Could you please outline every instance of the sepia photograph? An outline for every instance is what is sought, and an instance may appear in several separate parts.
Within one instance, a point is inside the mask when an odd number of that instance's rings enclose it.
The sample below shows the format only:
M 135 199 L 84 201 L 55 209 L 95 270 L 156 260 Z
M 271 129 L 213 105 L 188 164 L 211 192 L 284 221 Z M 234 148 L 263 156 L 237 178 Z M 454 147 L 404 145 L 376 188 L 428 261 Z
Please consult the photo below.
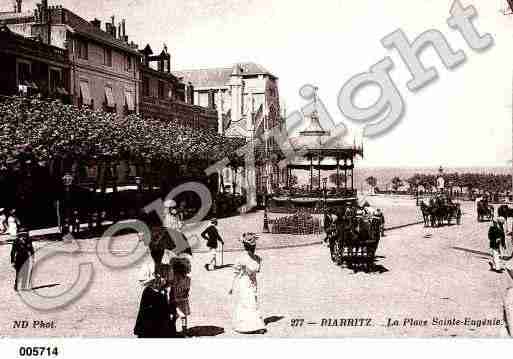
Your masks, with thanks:
M 512 338 L 513 326 L 513 0 L 326 0 L 313 2 L 284 0 L 0 0 L 0 333 L 0 342 L 28 338 L 130 339 L 143 343 L 147 337 L 182 343 L 203 338 L 247 339 L 408 338 Z M 17 356 L 57 357 L 61 348 L 50 344 L 35 347 L 18 342 Z

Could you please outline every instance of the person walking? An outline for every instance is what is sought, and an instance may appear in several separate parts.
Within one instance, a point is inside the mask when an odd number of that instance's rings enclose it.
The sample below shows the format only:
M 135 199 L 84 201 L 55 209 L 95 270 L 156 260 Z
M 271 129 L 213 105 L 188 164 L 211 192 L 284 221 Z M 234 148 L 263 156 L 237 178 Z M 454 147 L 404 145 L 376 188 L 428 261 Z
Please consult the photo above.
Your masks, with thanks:
M 175 319 L 180 319 L 181 323 L 183 337 L 188 337 L 187 326 L 187 317 L 191 314 L 189 300 L 191 284 L 191 279 L 188 275 L 191 270 L 191 266 L 190 261 L 186 255 L 180 255 L 182 256 L 174 257 L 171 261 L 171 265 L 173 276 L 173 278 L 170 284 L 170 299 L 176 308 L 177 318 Z
M 22 229 L 16 236 L 12 245 L 10 257 L 11 257 L 11 262 L 16 272 L 14 287 L 14 291 L 18 291 L 18 286 L 21 281 L 21 290 L 30 290 L 31 286 L 31 276 L 32 258 L 34 254 L 34 249 L 28 232 Z
M 207 242 L 207 246 L 209 249 L 209 253 L 210 261 L 206 265 L 207 270 L 212 270 L 216 268 L 216 254 L 218 246 L 219 241 L 224 247 L 224 242 L 219 233 L 217 228 L 218 222 L 215 218 L 211 220 L 211 224 L 201 233 L 202 238 L 204 238 Z
M 505 235 L 503 227 L 505 220 L 503 217 L 498 217 L 497 220 L 492 220 L 492 223 L 489 228 L 488 234 L 489 244 L 491 252 L 492 257 L 492 261 L 490 262 L 491 270 L 498 272 L 502 272 L 504 268 L 500 255 L 500 249 L 501 243 L 505 242 Z
M 133 333 L 140 338 L 167 338 L 176 336 L 176 329 L 174 323 L 175 312 L 172 304 L 169 299 L 169 295 L 166 289 L 166 279 L 155 273 L 152 279 L 145 283 L 145 287 L 142 294 L 138 313 Z
M 2 234 L 6 233 L 7 227 L 7 219 L 4 208 L 0 208 L 0 234 Z
M 11 240 L 15 240 L 16 237 L 18 233 L 18 230 L 20 226 L 20 222 L 17 216 L 16 215 L 16 211 L 15 209 L 11 209 L 8 214 L 6 222 L 7 232 Z
M 252 334 L 264 334 L 266 331 L 266 326 L 264 321 L 261 316 L 259 309 L 258 295 L 257 274 L 261 269 L 261 258 L 255 254 L 257 236 L 253 233 L 244 233 L 241 239 L 244 250 L 243 254 L 237 259 L 234 265 L 234 275 L 231 288 L 229 294 L 234 296 L 233 328 L 237 333 Z

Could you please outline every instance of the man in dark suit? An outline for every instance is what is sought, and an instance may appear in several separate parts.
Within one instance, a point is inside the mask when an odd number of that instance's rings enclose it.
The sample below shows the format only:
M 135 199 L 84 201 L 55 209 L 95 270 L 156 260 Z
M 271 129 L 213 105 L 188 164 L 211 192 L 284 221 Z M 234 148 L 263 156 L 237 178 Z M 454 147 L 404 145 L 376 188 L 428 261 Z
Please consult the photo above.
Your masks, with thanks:
M 28 231 L 21 229 L 14 241 L 12 245 L 11 254 L 11 262 L 16 272 L 14 287 L 14 291 L 18 291 L 18 284 L 21 280 L 22 286 L 22 290 L 29 290 L 30 285 L 31 265 L 31 258 L 34 254 L 34 249 L 28 233 Z
M 210 257 L 211 257 L 210 261 L 206 266 L 207 270 L 212 270 L 216 268 L 216 253 L 218 246 L 218 241 L 224 246 L 224 242 L 218 232 L 217 227 L 218 224 L 217 219 L 212 219 L 211 224 L 200 234 L 207 242 L 207 246 L 209 249 Z

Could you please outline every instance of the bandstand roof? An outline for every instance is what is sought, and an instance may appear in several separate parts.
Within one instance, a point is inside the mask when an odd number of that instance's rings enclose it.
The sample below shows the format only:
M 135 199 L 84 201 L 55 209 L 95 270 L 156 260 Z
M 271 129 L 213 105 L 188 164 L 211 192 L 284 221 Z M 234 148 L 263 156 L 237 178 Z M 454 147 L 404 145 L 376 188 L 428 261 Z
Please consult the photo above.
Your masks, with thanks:
M 363 147 L 357 147 L 355 144 L 351 145 L 345 142 L 343 137 L 343 133 L 336 131 L 332 133 L 323 129 L 322 125 L 320 124 L 318 115 L 315 109 L 307 118 L 309 121 L 303 130 L 297 136 L 289 138 L 289 143 L 293 149 L 301 154 L 301 158 L 322 157 L 331 157 L 341 159 L 351 159 L 358 155 L 363 156 Z M 336 168 L 336 159 L 329 163 L 323 164 L 323 159 L 321 166 Z M 298 157 L 298 166 L 300 161 Z M 308 160 L 308 165 L 311 163 Z

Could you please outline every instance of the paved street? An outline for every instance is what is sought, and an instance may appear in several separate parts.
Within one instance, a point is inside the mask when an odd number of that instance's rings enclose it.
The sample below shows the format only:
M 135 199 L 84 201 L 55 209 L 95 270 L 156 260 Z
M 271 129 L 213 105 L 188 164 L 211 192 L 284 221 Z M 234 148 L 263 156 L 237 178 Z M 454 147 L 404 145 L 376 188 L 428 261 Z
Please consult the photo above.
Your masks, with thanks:
M 383 268 L 383 273 L 354 273 L 348 269 L 338 267 L 331 262 L 327 248 L 318 244 L 303 247 L 260 250 L 264 265 L 259 276 L 262 315 L 269 321 L 267 336 L 278 337 L 404 336 L 505 336 L 504 326 L 431 326 L 432 318 L 481 319 L 502 319 L 502 297 L 505 289 L 513 283 L 507 273 L 499 274 L 489 271 L 488 260 L 487 223 L 477 223 L 470 205 L 465 207 L 463 225 L 431 229 L 416 225 L 388 232 L 378 247 L 378 265 Z M 54 312 L 38 313 L 24 305 L 12 290 L 13 271 L 9 265 L 9 246 L 0 246 L 0 281 L 4 295 L 0 305 L 0 335 L 5 336 L 85 336 L 90 337 L 131 336 L 142 288 L 137 282 L 138 266 L 116 271 L 106 268 L 97 260 L 94 250 L 95 241 L 81 241 L 83 252 L 74 256 L 60 256 L 42 265 L 33 278 L 33 287 L 58 285 L 37 290 L 44 295 L 55 295 L 64 290 L 77 273 L 77 263 L 87 261 L 94 262 L 95 274 L 93 283 L 81 299 L 64 309 Z M 192 314 L 188 322 L 194 334 L 232 336 L 229 292 L 232 274 L 230 267 L 207 273 L 203 267 L 206 257 L 205 253 L 195 253 L 193 263 L 191 301 Z M 336 320 L 347 318 L 372 318 L 370 327 L 320 326 L 322 318 Z M 13 328 L 13 320 L 55 320 L 55 329 Z M 122 253 L 137 245 L 137 239 L 130 235 L 114 242 L 113 249 Z M 406 318 L 429 321 L 427 326 L 402 326 Z M 233 263 L 239 252 L 233 251 L 224 254 L 224 264 Z M 389 328 L 384 327 L 389 318 L 397 319 L 401 325 Z M 303 327 L 291 327 L 291 319 L 304 319 Z M 240 221 L 240 231 L 247 230 L 245 222 Z M 47 244 L 39 241 L 37 247 Z

